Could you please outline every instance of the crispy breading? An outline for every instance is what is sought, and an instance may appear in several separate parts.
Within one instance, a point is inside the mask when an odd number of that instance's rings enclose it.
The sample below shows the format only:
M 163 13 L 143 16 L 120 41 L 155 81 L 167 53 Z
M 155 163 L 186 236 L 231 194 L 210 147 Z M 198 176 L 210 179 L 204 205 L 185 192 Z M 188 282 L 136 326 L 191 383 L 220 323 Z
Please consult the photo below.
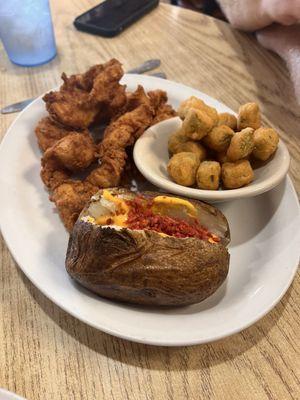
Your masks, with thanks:
M 90 166 L 96 158 L 96 145 L 91 137 L 87 132 L 86 134 L 73 132 L 68 135 L 64 137 L 57 142 L 50 148 L 46 151 L 43 157 L 44 161 L 52 159 L 56 161 L 61 167 L 65 168 L 70 171 L 78 171 L 83 170 Z
M 151 124 L 152 125 L 153 125 L 164 120 L 171 118 L 177 115 L 176 111 L 175 111 L 171 105 L 167 104 L 168 99 L 167 94 L 165 91 L 159 90 L 153 90 L 155 91 L 150 91 L 147 93 L 150 98 L 152 106 L 154 107 L 155 111 L 155 115 Z
M 66 170 L 60 167 L 60 165 L 54 160 L 53 159 L 47 160 L 42 159 L 42 167 L 40 175 L 42 180 L 45 185 L 50 191 L 53 190 L 70 178 L 70 173 Z
M 110 124 L 105 131 L 104 138 L 99 147 L 99 153 L 101 161 L 101 165 L 97 168 L 88 176 L 87 181 L 95 185 L 102 187 L 110 187 L 118 185 L 127 159 L 126 148 L 132 145 L 135 141 L 145 130 L 151 124 L 154 114 L 154 109 L 151 104 L 150 98 L 146 94 L 143 88 L 139 86 L 136 91 L 132 94 L 128 100 L 127 107 L 128 111 Z
M 38 141 L 39 146 L 42 151 L 46 151 L 49 147 L 53 146 L 56 142 L 67 135 L 71 132 L 69 129 L 62 126 L 58 124 L 49 117 L 43 117 L 38 123 L 35 129 L 35 133 Z
M 43 151 L 41 177 L 51 194 L 50 198 L 55 204 L 62 220 L 67 229 L 71 230 L 81 211 L 92 195 L 102 188 L 115 186 L 119 184 L 124 171 L 128 166 L 127 153 L 130 148 L 149 126 L 161 120 L 175 116 L 175 111 L 167 103 L 167 96 L 165 92 L 160 90 L 152 91 L 147 94 L 140 85 L 135 92 L 126 94 L 125 87 L 119 83 L 123 73 L 121 65 L 118 61 L 114 59 L 105 64 L 92 66 L 86 73 L 68 76 L 63 73 L 62 78 L 64 82 L 58 91 L 48 93 L 43 97 L 50 116 L 42 119 L 36 129 L 36 134 L 40 147 Z M 93 140 L 87 128 L 96 123 L 108 123 L 101 143 L 96 145 Z M 98 157 L 100 164 L 84 179 L 93 163 Z
M 69 180 L 56 187 L 49 199 L 54 202 L 58 210 L 60 216 L 67 230 L 71 231 L 80 213 L 93 194 L 94 194 L 98 191 L 98 187 L 96 187 L 87 182 L 76 181 L 74 180 Z
M 110 103 L 116 103 L 116 96 L 118 105 L 126 103 L 125 87 L 119 84 L 119 81 L 123 75 L 123 71 L 121 65 L 118 61 L 114 59 L 105 64 L 93 67 L 83 75 L 78 74 L 67 77 L 66 74 L 61 75 L 64 82 L 59 91 L 55 91 L 50 92 L 43 97 L 48 111 L 52 118 L 62 124 L 75 129 L 83 129 L 90 126 L 99 114 L 107 115 L 106 110 L 110 107 Z

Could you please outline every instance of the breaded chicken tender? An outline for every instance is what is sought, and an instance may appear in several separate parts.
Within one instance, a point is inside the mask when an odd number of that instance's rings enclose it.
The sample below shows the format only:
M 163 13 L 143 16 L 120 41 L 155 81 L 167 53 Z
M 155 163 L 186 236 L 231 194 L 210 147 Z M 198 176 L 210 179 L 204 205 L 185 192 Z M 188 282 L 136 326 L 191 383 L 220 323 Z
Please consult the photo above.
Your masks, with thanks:
M 105 131 L 103 140 L 98 149 L 101 161 L 101 165 L 91 172 L 86 181 L 103 188 L 118 186 L 127 160 L 126 148 L 134 144 L 135 140 L 144 132 L 146 128 L 150 126 L 156 111 L 152 106 L 149 98 L 142 87 L 138 86 L 137 90 L 130 96 L 127 106 L 128 111 L 110 124 Z
M 177 184 L 185 186 L 191 186 L 195 184 L 196 178 L 196 173 L 199 166 L 199 160 L 198 156 L 194 153 L 188 152 L 181 152 L 183 153 L 178 153 L 172 156 L 168 163 L 167 168 L 168 172 L 170 176 Z
M 173 117 L 177 115 L 175 111 L 171 105 L 167 104 L 168 99 L 167 94 L 165 91 L 159 90 L 153 90 L 155 91 L 150 91 L 146 94 L 150 97 L 151 104 L 155 111 L 155 114 L 153 119 L 151 125 L 155 125 L 155 124 L 165 120 Z
M 254 148 L 253 153 L 254 157 L 260 160 L 265 161 L 269 159 L 275 152 L 278 146 L 279 140 L 279 135 L 274 129 L 270 128 L 262 128 L 257 129 L 254 133 Z
M 84 169 L 90 166 L 92 162 L 96 159 L 96 147 L 93 140 L 89 134 L 75 133 L 70 133 L 70 134 L 61 139 L 45 152 L 43 159 L 46 160 L 52 159 L 56 161 L 59 165 L 71 171 L 79 171 Z
M 236 161 L 248 157 L 252 152 L 254 148 L 254 140 L 253 135 L 255 130 L 251 128 L 246 128 L 241 131 L 236 133 L 232 138 L 229 147 L 227 151 L 227 157 L 232 161 Z
M 223 186 L 227 189 L 234 189 L 239 188 L 248 184 L 252 182 L 254 178 L 254 173 L 250 163 L 248 160 L 241 160 L 234 163 L 224 163 L 222 166 L 222 173 L 221 171 Z
M 43 98 L 46 104 L 46 108 L 53 119 L 63 125 L 76 129 L 84 129 L 90 126 L 99 114 L 105 115 L 104 109 L 110 108 L 110 104 L 114 102 L 116 106 L 121 107 L 126 101 L 125 87 L 119 84 L 119 81 L 123 75 L 123 71 L 120 63 L 117 60 L 113 59 L 105 64 L 92 67 L 89 71 L 82 75 L 78 74 L 67 77 L 66 74 L 61 75 L 64 82 L 59 91 L 53 91 L 46 94 Z
M 39 146 L 42 151 L 46 151 L 50 147 L 54 145 L 57 141 L 69 134 L 72 131 L 60 125 L 54 121 L 49 117 L 43 117 L 38 123 L 35 129 L 35 133 L 38 141 Z
M 237 129 L 240 130 L 250 127 L 250 128 L 257 129 L 261 126 L 261 117 L 259 107 L 257 103 L 247 103 L 239 107 L 237 126 Z
M 46 160 L 42 159 L 42 167 L 40 175 L 42 180 L 45 185 L 50 191 L 53 190 L 70 178 L 70 172 L 60 166 L 57 161 L 56 161 L 52 159 Z
M 71 231 L 80 213 L 84 207 L 86 203 L 90 200 L 91 196 L 97 192 L 99 188 L 90 184 L 87 182 L 74 181 L 70 180 L 65 182 L 56 188 L 54 190 L 51 196 L 50 195 L 50 200 L 54 202 L 58 210 L 60 216 L 67 230 Z

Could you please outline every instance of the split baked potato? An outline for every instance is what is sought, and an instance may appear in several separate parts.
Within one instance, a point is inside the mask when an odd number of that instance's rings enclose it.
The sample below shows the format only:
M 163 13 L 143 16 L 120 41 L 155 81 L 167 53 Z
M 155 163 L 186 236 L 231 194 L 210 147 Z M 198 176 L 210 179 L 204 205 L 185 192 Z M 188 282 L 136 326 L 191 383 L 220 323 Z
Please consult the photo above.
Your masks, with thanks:
M 212 295 L 224 281 L 228 273 L 229 263 L 229 254 L 226 247 L 230 240 L 230 235 L 227 220 L 219 210 L 212 206 L 201 202 L 153 192 L 146 192 L 139 194 L 123 189 L 102 189 L 92 198 L 81 214 L 70 236 L 66 258 L 66 268 L 71 277 L 90 290 L 104 297 L 137 304 L 150 305 L 176 306 L 197 303 Z

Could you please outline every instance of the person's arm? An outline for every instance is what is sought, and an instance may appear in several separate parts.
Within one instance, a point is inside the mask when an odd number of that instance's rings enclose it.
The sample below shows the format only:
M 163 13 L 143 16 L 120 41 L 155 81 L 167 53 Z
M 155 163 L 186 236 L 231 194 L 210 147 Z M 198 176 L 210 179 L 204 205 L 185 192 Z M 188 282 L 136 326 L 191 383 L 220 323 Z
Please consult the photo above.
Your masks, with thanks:
M 275 22 L 285 25 L 291 25 L 300 20 L 300 0 L 218 0 L 219 4 L 229 21 L 235 28 L 248 31 L 255 31 L 263 28 Z
M 300 24 L 296 24 L 292 26 L 284 26 L 276 24 L 257 32 L 256 37 L 262 46 L 277 53 L 280 57 L 284 59 L 290 72 L 291 78 L 293 82 L 298 103 L 300 104 Z

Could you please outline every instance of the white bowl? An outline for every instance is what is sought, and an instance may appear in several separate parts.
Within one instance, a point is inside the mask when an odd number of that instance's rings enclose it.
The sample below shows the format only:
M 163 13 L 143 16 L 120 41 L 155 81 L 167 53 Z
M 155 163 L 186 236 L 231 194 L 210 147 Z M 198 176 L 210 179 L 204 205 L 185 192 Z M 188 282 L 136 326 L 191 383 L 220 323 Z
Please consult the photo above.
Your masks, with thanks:
M 167 164 L 169 159 L 168 148 L 168 139 L 170 135 L 180 128 L 182 123 L 179 117 L 176 117 L 157 124 L 149 128 L 136 142 L 133 153 L 135 164 L 144 177 L 152 183 L 168 192 L 188 197 L 214 202 L 219 202 L 255 196 L 265 192 L 277 186 L 286 175 L 288 171 L 290 162 L 290 157 L 287 149 L 283 142 L 279 141 L 278 149 L 272 159 L 263 166 L 254 170 L 255 177 L 252 183 L 244 187 L 237 189 L 212 191 L 182 186 L 172 181 L 167 172 Z

